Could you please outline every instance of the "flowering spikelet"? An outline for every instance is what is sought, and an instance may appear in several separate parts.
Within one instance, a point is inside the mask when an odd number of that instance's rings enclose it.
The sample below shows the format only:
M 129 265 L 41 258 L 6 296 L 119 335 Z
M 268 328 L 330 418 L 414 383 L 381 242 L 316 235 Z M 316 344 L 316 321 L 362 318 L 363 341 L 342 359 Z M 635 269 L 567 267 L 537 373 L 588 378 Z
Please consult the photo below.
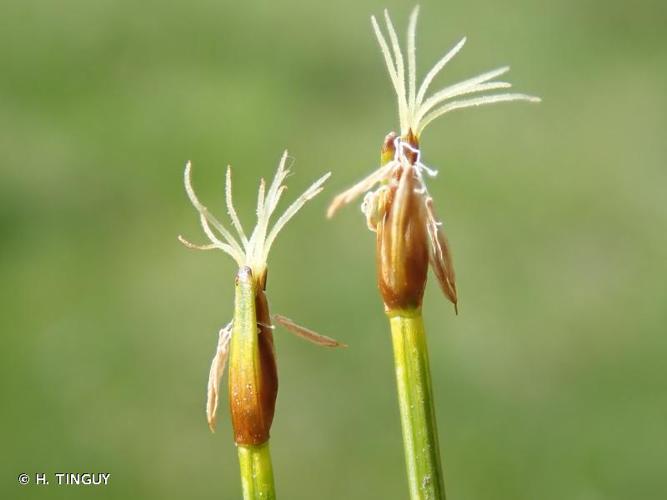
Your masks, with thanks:
M 278 384 L 273 338 L 273 327 L 265 292 L 268 253 L 279 232 L 304 204 L 322 191 L 324 182 L 329 178 L 330 172 L 321 177 L 293 202 L 269 230 L 269 222 L 285 189 L 283 182 L 290 172 L 286 167 L 288 157 L 286 151 L 282 157 L 273 181 L 267 192 L 264 180 L 260 181 L 257 205 L 257 223 L 249 239 L 243 229 L 232 201 L 231 168 L 227 169 L 225 194 L 228 215 L 237 234 L 238 239 L 199 201 L 192 186 L 190 162 L 186 165 L 184 179 L 186 192 L 199 214 L 200 223 L 210 243 L 203 245 L 192 244 L 179 235 L 179 240 L 189 248 L 204 250 L 219 249 L 233 257 L 240 268 L 236 277 L 234 319 L 220 331 L 216 352 L 211 365 L 208 384 L 207 417 L 210 428 L 214 430 L 219 398 L 219 383 L 228 357 L 230 358 L 229 377 L 229 395 L 235 439 L 238 444 L 255 445 L 267 441 L 274 413 Z M 276 316 L 275 320 L 289 330 L 318 344 L 333 347 L 342 346 L 338 342 L 304 328 L 281 316 Z M 310 332 L 310 337 L 303 332 Z
M 400 134 L 390 133 L 385 139 L 381 153 L 380 167 L 364 179 L 336 197 L 328 208 L 327 217 L 332 217 L 339 208 L 366 192 L 362 206 L 370 230 L 377 232 L 377 251 L 378 283 L 387 311 L 416 308 L 421 305 L 429 261 L 444 293 L 457 309 L 458 302 L 452 258 L 442 224 L 437 218 L 425 182 L 425 177 L 435 177 L 438 173 L 422 162 L 419 142 L 422 132 L 433 120 L 453 110 L 501 102 L 516 101 L 540 102 L 540 98 L 518 93 L 490 94 L 454 100 L 459 97 L 510 87 L 510 83 L 493 80 L 508 71 L 510 67 L 502 67 L 444 88 L 426 97 L 430 85 L 436 76 L 464 45 L 465 37 L 440 59 L 427 74 L 418 88 L 416 82 L 416 60 L 415 37 L 419 8 L 415 7 L 410 17 L 407 36 L 407 70 L 394 25 L 385 9 L 384 17 L 390 43 L 386 39 L 375 17 L 370 18 L 397 97 Z

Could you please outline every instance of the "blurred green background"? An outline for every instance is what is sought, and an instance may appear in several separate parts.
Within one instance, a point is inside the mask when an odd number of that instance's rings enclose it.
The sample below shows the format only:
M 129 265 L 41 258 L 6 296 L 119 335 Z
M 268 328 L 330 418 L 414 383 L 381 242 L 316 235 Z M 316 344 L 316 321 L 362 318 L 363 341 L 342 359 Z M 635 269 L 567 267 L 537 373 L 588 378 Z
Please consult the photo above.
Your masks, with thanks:
M 194 211 L 183 192 L 182 173 L 186 160 L 192 160 L 198 194 L 222 217 L 224 166 L 235 166 L 235 194 L 241 218 L 251 227 L 258 177 L 271 176 L 285 146 L 295 158 L 288 199 L 325 171 L 335 172 L 326 190 L 280 234 L 270 258 L 269 298 L 273 309 L 350 344 L 341 353 L 320 349 L 279 331 L 276 336 L 281 387 L 271 439 L 278 493 L 284 499 L 407 498 L 389 333 L 374 279 L 374 240 L 355 204 L 327 223 L 323 215 L 329 199 L 376 166 L 383 135 L 397 126 L 395 100 L 368 18 L 387 5 L 403 34 L 411 4 L 400 2 L 271 2 L 79 0 L 3 2 L 0 35 L 0 254 L 2 347 L 0 351 L 2 498 L 240 498 L 238 470 L 226 406 L 213 436 L 204 420 L 205 385 L 218 329 L 230 319 L 235 265 L 222 252 L 194 253 L 177 244 L 176 234 L 203 242 Z M 431 279 L 424 304 L 449 499 L 532 500 L 664 499 L 667 492 L 667 255 L 667 64 L 667 10 L 663 1 L 472 2 L 423 2 L 418 37 L 418 65 L 422 73 L 465 33 L 470 42 L 438 80 L 439 86 L 509 63 L 515 89 L 543 96 L 542 105 L 506 104 L 450 114 L 429 128 L 422 139 L 425 161 L 441 172 L 428 186 L 446 223 L 454 253 L 461 300 L 458 318 Z M 18 486 L 19 472 L 111 472 L 111 486 L 104 488 Z

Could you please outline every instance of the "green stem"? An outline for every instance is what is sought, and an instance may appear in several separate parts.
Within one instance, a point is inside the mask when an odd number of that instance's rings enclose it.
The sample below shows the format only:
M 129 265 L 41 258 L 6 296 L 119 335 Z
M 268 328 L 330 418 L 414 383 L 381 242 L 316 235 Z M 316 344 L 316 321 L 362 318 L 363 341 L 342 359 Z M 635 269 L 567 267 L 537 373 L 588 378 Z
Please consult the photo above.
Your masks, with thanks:
M 260 445 L 237 445 L 241 476 L 243 493 L 244 500 L 275 500 L 276 498 L 272 466 L 268 440 L 267 442 Z
M 411 500 L 444 500 L 445 496 L 431 383 L 431 378 L 425 333 L 420 309 L 410 311 L 395 311 L 389 313 L 393 344 L 400 410 L 406 462 Z

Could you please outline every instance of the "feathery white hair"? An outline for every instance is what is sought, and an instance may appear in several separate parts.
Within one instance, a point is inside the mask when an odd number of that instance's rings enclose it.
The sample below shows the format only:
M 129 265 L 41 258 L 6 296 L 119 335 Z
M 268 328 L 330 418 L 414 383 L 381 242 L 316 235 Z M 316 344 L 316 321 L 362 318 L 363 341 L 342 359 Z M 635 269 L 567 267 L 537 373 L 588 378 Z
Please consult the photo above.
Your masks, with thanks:
M 461 49 L 466 41 L 465 36 L 436 63 L 427 74 L 418 89 L 416 83 L 416 49 L 415 44 L 417 20 L 420 6 L 416 6 L 410 16 L 407 35 L 407 78 L 403 55 L 395 29 L 387 10 L 384 11 L 384 18 L 391 46 L 387 42 L 375 17 L 371 16 L 371 22 L 385 60 L 391 81 L 397 96 L 401 134 L 405 135 L 411 130 L 418 137 L 431 122 L 442 115 L 453 110 L 500 102 L 519 101 L 540 102 L 540 98 L 520 93 L 505 93 L 486 95 L 457 100 L 451 100 L 457 97 L 487 91 L 510 88 L 511 84 L 504 81 L 491 81 L 509 71 L 508 66 L 489 71 L 477 76 L 444 88 L 426 98 L 426 93 L 433 80 L 444 67 Z
M 267 192 L 264 178 L 260 181 L 257 204 L 257 223 L 249 239 L 244 231 L 233 204 L 232 193 L 231 168 L 227 168 L 225 191 L 225 197 L 228 215 L 237 234 L 238 239 L 200 202 L 193 188 L 191 178 L 191 162 L 187 163 L 184 174 L 185 189 L 191 202 L 198 212 L 202 228 L 211 243 L 203 245 L 192 244 L 179 235 L 179 240 L 187 247 L 200 250 L 220 249 L 232 257 L 240 267 L 247 266 L 251 268 L 254 276 L 259 277 L 265 270 L 269 251 L 277 235 L 294 215 L 311 199 L 322 191 L 324 182 L 331 176 L 330 172 L 318 179 L 300 196 L 293 202 L 277 220 L 271 229 L 268 228 L 270 220 L 286 187 L 283 183 L 290 172 L 287 166 L 288 154 L 286 150 L 282 156 L 273 180 Z

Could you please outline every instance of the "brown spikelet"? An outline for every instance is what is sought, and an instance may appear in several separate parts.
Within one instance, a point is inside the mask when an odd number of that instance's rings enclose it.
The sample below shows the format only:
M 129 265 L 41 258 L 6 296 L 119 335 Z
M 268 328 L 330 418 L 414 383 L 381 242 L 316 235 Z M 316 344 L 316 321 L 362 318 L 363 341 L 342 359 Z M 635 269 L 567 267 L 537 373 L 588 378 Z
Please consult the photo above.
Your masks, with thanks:
M 232 425 L 236 443 L 244 445 L 257 445 L 268 441 L 273 420 L 278 387 L 278 381 L 272 331 L 267 299 L 263 289 L 265 282 L 264 275 L 254 281 L 250 267 L 242 267 L 237 275 L 234 323 L 230 349 L 229 378 L 229 394 Z
M 399 180 L 391 185 L 386 203 L 385 217 L 377 225 L 376 261 L 378 276 L 378 283 L 385 305 L 388 310 L 417 308 L 421 306 L 427 274 L 429 254 L 426 231 L 424 203 L 421 197 L 416 191 L 417 186 L 412 167 L 406 166 L 398 171 Z

